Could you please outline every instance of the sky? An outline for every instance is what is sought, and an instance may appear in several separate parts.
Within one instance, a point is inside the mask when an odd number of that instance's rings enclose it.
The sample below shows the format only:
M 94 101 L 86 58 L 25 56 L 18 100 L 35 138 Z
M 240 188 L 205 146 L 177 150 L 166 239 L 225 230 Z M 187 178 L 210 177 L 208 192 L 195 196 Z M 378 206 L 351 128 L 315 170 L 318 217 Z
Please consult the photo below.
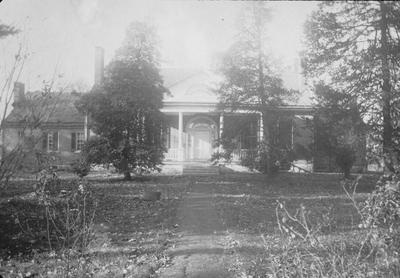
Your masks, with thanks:
M 0 41 L 0 59 L 3 64 L 1 73 L 4 74 L 5 64 L 11 60 L 21 40 L 28 49 L 29 56 L 24 67 L 21 81 L 25 83 L 27 90 L 36 90 L 41 88 L 43 80 L 50 80 L 55 75 L 59 84 L 71 84 L 79 88 L 91 88 L 94 78 L 94 50 L 96 46 L 104 47 L 106 64 L 113 57 L 115 50 L 121 45 L 127 25 L 133 21 L 144 21 L 154 25 L 160 37 L 161 66 L 169 67 L 209 68 L 217 55 L 227 49 L 232 42 L 236 33 L 235 24 L 243 3 L 239 1 L 175 1 L 161 0 L 157 1 L 95 0 L 3 0 L 0 4 L 0 19 L 2 23 L 13 25 L 21 30 L 20 34 Z M 282 74 L 288 75 L 293 66 L 299 63 L 298 53 L 302 47 L 301 41 L 303 24 L 307 17 L 316 6 L 317 2 L 303 1 L 272 1 L 268 3 L 273 9 L 273 13 L 268 36 L 272 53 L 287 71 Z M 291 74 L 292 87 L 296 87 L 301 79 Z

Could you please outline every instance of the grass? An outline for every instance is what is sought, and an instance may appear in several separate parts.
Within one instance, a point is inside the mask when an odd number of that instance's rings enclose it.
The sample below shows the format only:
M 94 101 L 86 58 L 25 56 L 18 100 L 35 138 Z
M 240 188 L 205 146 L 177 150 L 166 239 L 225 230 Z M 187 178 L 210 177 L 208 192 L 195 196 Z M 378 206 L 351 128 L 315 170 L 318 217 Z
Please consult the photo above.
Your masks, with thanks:
M 32 236 L 23 233 L 12 216 L 15 211 L 16 202 L 20 209 L 27 208 L 31 201 L 16 196 L 29 192 L 28 188 L 32 188 L 32 181 L 21 181 L 12 183 L 6 196 L 0 204 L 0 246 L 1 251 L 0 268 L 0 274 L 4 277 L 24 277 L 28 274 L 34 274 L 38 277 L 89 277 L 95 273 L 97 277 L 112 277 L 125 275 L 135 277 L 142 275 L 153 275 L 157 269 L 168 263 L 169 259 L 164 252 L 170 245 L 175 235 L 176 210 L 182 197 L 182 193 L 187 181 L 183 179 L 171 177 L 156 177 L 143 181 L 135 181 L 127 182 L 116 179 L 98 179 L 90 182 L 90 188 L 98 202 L 94 223 L 95 237 L 87 252 L 83 254 L 60 249 L 49 250 L 44 236 L 38 240 L 32 241 Z M 140 197 L 147 190 L 162 191 L 162 198 L 158 201 L 144 201 Z M 37 206 L 30 205 L 29 213 L 24 214 L 32 223 L 41 221 Z M 20 222 L 28 220 L 22 218 Z M 38 238 L 36 233 L 33 237 Z M 31 225 L 32 230 L 36 228 Z
M 400 273 L 399 262 L 395 260 L 381 259 L 387 255 L 379 255 L 377 251 L 370 255 L 371 245 L 362 245 L 370 231 L 359 228 L 361 217 L 353 203 L 347 196 L 340 183 L 340 176 L 329 174 L 282 174 L 274 178 L 268 178 L 262 175 L 255 175 L 251 177 L 245 175 L 227 176 L 215 182 L 214 193 L 214 201 L 221 218 L 230 234 L 231 240 L 235 242 L 235 253 L 240 266 L 236 268 L 236 274 L 241 277 L 397 277 Z M 362 205 L 375 186 L 378 176 L 372 175 L 365 175 L 360 181 L 354 196 L 356 204 Z M 304 240 L 301 236 L 309 235 L 301 225 L 282 214 L 282 208 L 277 205 L 282 204 L 289 214 L 301 220 L 302 211 L 312 235 Z M 296 235 L 289 230 L 279 229 L 278 218 L 280 219 L 280 224 L 298 231 L 300 236 Z
M 296 174 L 283 173 L 273 178 L 258 174 L 231 174 L 209 177 L 174 177 L 158 176 L 146 180 L 126 182 L 116 179 L 95 178 L 91 181 L 90 187 L 98 201 L 98 206 L 94 222 L 96 237 L 85 256 L 60 252 L 49 252 L 43 242 L 30 243 L 20 232 L 17 226 L 10 217 L 6 202 L 1 202 L 0 224 L 1 248 L 6 251 L 2 253 L 0 273 L 25 273 L 38 273 L 38 277 L 82 276 L 96 274 L 96 277 L 141 277 L 156 277 L 157 269 L 170 263 L 170 259 L 164 251 L 173 244 L 176 232 L 177 210 L 188 186 L 197 186 L 203 183 L 212 185 L 214 205 L 234 244 L 237 257 L 241 264 L 236 273 L 245 277 L 265 277 L 275 272 L 281 274 L 274 277 L 302 277 L 289 272 L 295 268 L 277 261 L 282 261 L 300 264 L 313 259 L 306 254 L 318 254 L 318 259 L 328 258 L 329 260 L 340 259 L 328 254 L 327 249 L 334 254 L 344 254 L 342 263 L 351 263 L 364 235 L 364 231 L 358 229 L 360 217 L 340 185 L 340 176 L 331 174 Z M 327 225 L 322 226 L 318 237 L 328 248 L 318 249 L 300 240 L 293 240 L 281 234 L 278 228 L 276 212 L 277 200 L 284 204 L 290 213 L 295 214 L 299 207 L 304 206 L 310 226 L 316 226 L 322 221 L 322 217 L 328 217 Z M 357 201 L 363 201 L 375 187 L 378 176 L 371 175 L 362 177 L 355 196 Z M 6 198 L 29 192 L 33 185 L 28 181 L 19 181 L 12 184 L 7 192 Z M 147 190 L 162 191 L 161 201 L 151 202 L 142 201 L 140 197 Z M 274 266 L 287 267 L 287 275 L 283 275 L 282 269 L 275 269 Z M 343 250 L 335 250 L 342 246 L 345 242 Z
M 227 177 L 217 182 L 214 191 L 216 205 L 228 228 L 239 232 L 268 233 L 274 232 L 277 228 L 275 209 L 278 200 L 286 204 L 289 211 L 294 212 L 303 204 L 308 210 L 310 220 L 318 219 L 317 215 L 329 212 L 332 218 L 330 231 L 340 231 L 352 229 L 357 226 L 360 219 L 352 203 L 347 197 L 340 184 L 340 175 L 315 174 L 311 175 L 301 174 L 284 174 L 272 178 L 267 178 L 262 175 L 249 176 L 245 175 Z M 361 180 L 357 190 L 356 198 L 361 201 L 367 197 L 367 193 L 372 192 L 378 176 L 366 176 Z

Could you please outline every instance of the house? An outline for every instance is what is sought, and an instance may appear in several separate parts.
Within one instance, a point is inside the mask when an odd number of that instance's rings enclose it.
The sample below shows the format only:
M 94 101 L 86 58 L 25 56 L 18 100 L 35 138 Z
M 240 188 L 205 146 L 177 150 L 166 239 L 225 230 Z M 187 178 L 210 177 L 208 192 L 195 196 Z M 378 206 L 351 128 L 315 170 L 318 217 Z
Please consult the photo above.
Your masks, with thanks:
M 172 95 L 165 97 L 162 112 L 166 115 L 169 125 L 167 145 L 168 149 L 165 160 L 186 161 L 210 160 L 212 154 L 218 150 L 214 143 L 218 139 L 226 132 L 225 128 L 231 128 L 236 125 L 237 128 L 240 122 L 245 127 L 236 130 L 240 131 L 237 135 L 237 144 L 238 148 L 234 153 L 234 160 L 238 160 L 246 155 L 246 152 L 256 147 L 257 142 L 262 140 L 263 132 L 263 125 L 261 114 L 257 112 L 251 107 L 244 107 L 239 110 L 232 111 L 220 108 L 219 101 L 212 88 L 215 81 L 213 74 L 202 71 L 198 72 L 194 71 L 181 76 L 181 79 L 171 84 L 166 83 L 167 88 L 171 91 Z M 280 113 L 293 118 L 302 115 L 311 115 L 313 108 L 309 106 L 289 105 L 276 108 Z M 294 125 L 291 125 L 283 138 L 289 139 L 291 147 L 298 141 L 295 135 Z M 169 76 L 166 71 L 164 76 Z
M 34 170 L 44 157 L 49 155 L 53 159 L 52 164 L 57 165 L 65 165 L 70 163 L 78 157 L 85 141 L 85 117 L 78 112 L 73 103 L 81 96 L 77 93 L 49 94 L 45 95 L 41 92 L 24 92 L 24 85 L 16 82 L 15 87 L 13 109 L 4 122 L 2 132 L 2 155 L 10 152 L 17 147 L 22 147 L 25 153 L 24 162 L 26 168 Z
M 165 161 L 209 161 L 214 153 L 221 149 L 215 145 L 216 140 L 221 138 L 227 132 L 231 131 L 240 124 L 244 127 L 235 135 L 236 148 L 233 154 L 233 160 L 238 161 L 246 157 L 247 153 L 256 147 L 257 142 L 262 140 L 264 126 L 260 114 L 250 107 L 243 106 L 240 110 L 231 111 L 220 107 L 218 99 L 213 89 L 218 81 L 213 73 L 192 69 L 171 68 L 161 70 L 165 85 L 171 93 L 165 96 L 162 111 L 165 115 L 168 126 L 166 130 L 165 139 L 167 150 L 165 157 Z M 15 87 L 15 94 L 14 109 L 5 121 L 2 135 L 3 153 L 9 151 L 19 143 L 22 139 L 36 132 L 41 134 L 40 142 L 34 142 L 36 153 L 51 154 L 55 159 L 54 163 L 60 165 L 67 164 L 75 159 L 81 150 L 84 143 L 90 135 L 87 118 L 76 110 L 74 103 L 79 97 L 79 93 L 73 93 L 54 95 L 44 105 L 40 97 L 35 97 L 40 93 L 25 93 L 22 84 L 17 83 Z M 303 105 L 288 105 L 275 108 L 274 112 L 284 115 L 287 120 L 279 125 L 279 140 L 282 146 L 292 149 L 297 146 L 301 146 L 305 148 L 313 142 L 313 133 L 306 127 L 304 116 L 312 116 L 312 107 Z M 102 48 L 97 48 L 95 58 L 95 84 L 103 81 L 104 63 L 103 52 Z M 33 118 L 40 122 L 40 129 L 32 126 Z

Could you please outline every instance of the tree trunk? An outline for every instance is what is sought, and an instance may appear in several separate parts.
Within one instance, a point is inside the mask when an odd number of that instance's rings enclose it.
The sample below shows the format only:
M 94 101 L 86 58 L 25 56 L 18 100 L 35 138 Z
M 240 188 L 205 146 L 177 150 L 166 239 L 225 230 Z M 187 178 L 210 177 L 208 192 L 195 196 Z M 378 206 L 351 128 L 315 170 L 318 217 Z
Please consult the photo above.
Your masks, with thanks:
M 270 174 L 271 174 L 272 171 L 270 170 L 272 169 L 271 164 L 271 141 L 270 122 L 269 124 L 270 118 L 265 111 L 264 113 L 263 111 L 263 116 L 262 114 L 264 126 L 263 132 L 264 132 L 263 136 L 265 143 L 265 149 L 266 147 L 265 154 L 265 173 Z
M 262 34 L 260 29 L 258 27 L 257 31 L 258 41 L 257 40 L 258 46 L 257 44 L 258 50 L 258 80 L 259 84 L 258 89 L 259 99 L 261 104 L 261 108 L 264 126 L 264 133 L 263 135 L 265 143 L 266 150 L 265 157 L 265 171 L 268 175 L 272 173 L 271 156 L 271 141 L 270 122 L 269 124 L 270 119 L 267 115 L 266 109 L 267 107 L 267 102 L 265 93 L 264 80 L 264 68 L 263 59 L 262 38 Z
M 122 171 L 124 175 L 124 180 L 131 180 L 131 175 L 129 167 L 128 159 L 125 157 L 123 157 L 120 166 L 121 173 Z
M 380 19 L 381 43 L 381 52 L 382 74 L 382 102 L 383 124 L 383 131 L 382 138 L 384 161 L 386 170 L 392 172 L 394 171 L 392 163 L 391 158 L 393 151 L 392 137 L 393 133 L 393 129 L 391 115 L 391 76 L 389 66 L 388 41 L 387 33 L 388 31 L 387 12 L 387 8 L 386 3 L 380 1 L 381 21 Z
M 124 171 L 124 180 L 131 180 L 132 176 L 131 178 L 131 174 L 130 171 Z

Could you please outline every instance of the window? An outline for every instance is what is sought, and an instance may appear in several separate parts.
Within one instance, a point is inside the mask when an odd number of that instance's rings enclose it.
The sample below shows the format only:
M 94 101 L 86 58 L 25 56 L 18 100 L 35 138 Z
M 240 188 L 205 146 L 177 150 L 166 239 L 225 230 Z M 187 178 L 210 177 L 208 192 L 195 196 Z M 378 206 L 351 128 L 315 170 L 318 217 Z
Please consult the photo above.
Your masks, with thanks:
M 54 151 L 58 151 L 59 146 L 58 137 L 59 139 L 58 132 L 49 132 L 43 134 L 43 148 L 44 150 L 49 152 Z
M 18 130 L 18 135 L 17 133 L 18 139 L 18 143 L 24 143 L 24 139 L 25 135 L 24 134 L 24 130 Z
M 85 141 L 84 133 L 82 132 L 74 132 L 72 133 L 71 134 L 71 151 L 74 152 L 78 151 L 82 151 Z
M 48 150 L 53 150 L 54 146 L 53 133 L 49 133 L 48 136 Z
M 84 133 L 76 133 L 76 144 L 77 148 L 75 148 L 79 151 L 81 151 L 83 149 L 84 141 L 85 141 L 84 138 Z

